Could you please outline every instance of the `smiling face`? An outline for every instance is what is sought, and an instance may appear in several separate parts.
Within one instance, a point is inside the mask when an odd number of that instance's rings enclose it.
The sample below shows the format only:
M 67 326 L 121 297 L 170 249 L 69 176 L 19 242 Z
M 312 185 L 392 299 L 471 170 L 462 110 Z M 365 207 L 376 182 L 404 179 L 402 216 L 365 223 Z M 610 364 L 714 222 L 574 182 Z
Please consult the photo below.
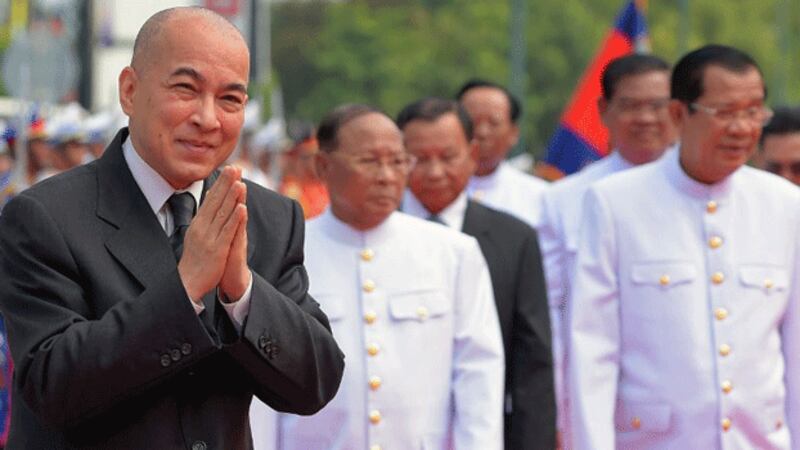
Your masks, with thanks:
M 702 111 L 689 112 L 688 105 L 674 100 L 670 107 L 671 114 L 681 128 L 681 139 L 680 160 L 683 168 L 689 176 L 703 183 L 710 184 L 718 182 L 725 178 L 747 162 L 756 151 L 763 124 L 753 122 L 741 117 L 726 121 Z M 751 68 L 743 72 L 734 72 L 719 66 L 711 65 L 706 68 L 703 75 L 703 93 L 694 103 L 707 107 L 723 110 L 740 110 L 763 105 L 765 96 L 763 79 L 757 69 Z
M 124 68 L 119 78 L 120 101 L 123 110 L 130 118 L 130 139 L 142 159 L 177 189 L 185 188 L 195 181 L 205 179 L 211 172 L 225 161 L 234 149 L 243 123 L 249 67 L 249 54 L 245 43 L 233 27 L 198 13 L 189 11 L 176 13 L 167 20 L 154 43 L 141 55 L 135 57 L 133 66 Z
M 399 207 L 405 185 L 407 173 L 407 154 L 404 148 L 401 134 L 392 120 L 380 113 L 370 112 L 359 116 L 342 125 L 337 134 L 337 147 L 329 152 L 321 152 L 317 154 L 317 171 L 321 179 L 326 183 L 330 196 L 332 213 L 342 221 L 359 230 L 365 230 L 377 226 Z
M 654 71 L 622 77 L 616 84 L 612 98 L 608 101 L 602 97 L 599 102 L 601 117 L 609 132 L 611 143 L 626 160 L 633 164 L 643 164 L 657 159 L 675 139 L 676 131 L 668 112 L 668 105 L 670 97 L 669 75 L 667 71 Z
M 437 214 L 456 200 L 466 186 L 476 167 L 477 151 L 475 145 L 469 142 L 458 118 L 454 113 L 447 113 L 434 121 L 412 120 L 402 128 L 407 151 L 416 157 L 416 163 L 409 176 L 408 185 L 413 194 L 425 207 L 430 213 Z

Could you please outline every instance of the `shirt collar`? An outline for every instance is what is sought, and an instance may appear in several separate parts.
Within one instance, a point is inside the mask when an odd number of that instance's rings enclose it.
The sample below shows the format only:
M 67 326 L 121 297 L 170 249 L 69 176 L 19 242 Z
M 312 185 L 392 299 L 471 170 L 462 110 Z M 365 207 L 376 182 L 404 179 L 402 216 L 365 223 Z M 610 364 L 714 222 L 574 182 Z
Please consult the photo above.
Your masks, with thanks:
M 508 164 L 506 161 L 502 161 L 494 171 L 488 175 L 482 176 L 475 175 L 470 178 L 469 187 L 471 189 L 489 189 L 496 185 L 505 172 L 509 170 Z
M 468 199 L 466 192 L 462 191 L 457 198 L 441 211 L 436 214 L 448 227 L 458 230 L 462 229 L 465 214 L 467 209 Z M 407 189 L 404 197 L 402 209 L 405 213 L 419 218 L 426 219 L 432 215 L 414 195 L 411 191 Z
M 176 191 L 159 173 L 143 160 L 137 151 L 133 147 L 132 141 L 129 137 L 123 144 L 123 155 L 133 177 L 146 199 L 151 208 L 156 215 L 161 211 L 169 197 L 178 192 L 188 192 L 195 198 L 195 204 L 199 205 L 203 189 L 204 180 L 198 180 L 193 183 L 186 189 Z
M 667 175 L 670 181 L 675 187 L 691 196 L 705 200 L 723 200 L 727 198 L 732 190 L 734 177 L 739 173 L 738 169 L 733 173 L 717 183 L 711 184 L 704 184 L 690 177 L 680 165 L 680 148 L 675 151 L 668 151 L 661 159 L 661 164 L 665 165 Z

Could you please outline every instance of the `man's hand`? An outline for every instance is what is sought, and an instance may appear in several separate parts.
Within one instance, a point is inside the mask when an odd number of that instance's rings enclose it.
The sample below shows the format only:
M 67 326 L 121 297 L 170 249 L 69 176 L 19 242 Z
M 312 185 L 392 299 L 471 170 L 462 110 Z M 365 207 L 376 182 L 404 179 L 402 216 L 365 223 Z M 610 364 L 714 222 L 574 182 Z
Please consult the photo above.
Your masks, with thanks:
M 241 170 L 231 166 L 227 166 L 207 194 L 196 215 L 189 227 L 184 242 L 183 253 L 178 265 L 179 274 L 188 296 L 196 303 L 201 304 L 202 296 L 218 285 L 225 271 L 232 245 L 242 223 L 246 223 L 246 209 L 241 202 L 247 189 L 241 179 Z M 246 254 L 246 237 L 244 246 Z
M 226 300 L 231 301 L 236 301 L 243 296 L 251 281 L 251 274 L 247 264 L 247 210 L 245 205 L 246 199 L 246 188 L 242 192 L 236 208 L 243 211 L 244 219 L 240 221 L 231 245 L 226 264 L 225 270 L 222 276 L 219 286 Z

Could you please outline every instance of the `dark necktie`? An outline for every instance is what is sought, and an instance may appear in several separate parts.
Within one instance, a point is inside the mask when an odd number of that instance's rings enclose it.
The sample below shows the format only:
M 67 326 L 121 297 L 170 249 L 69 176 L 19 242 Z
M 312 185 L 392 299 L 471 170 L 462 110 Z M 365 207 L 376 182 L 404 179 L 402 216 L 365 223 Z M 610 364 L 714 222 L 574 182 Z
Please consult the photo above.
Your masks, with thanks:
M 167 201 L 172 214 L 174 226 L 174 230 L 169 240 L 177 260 L 180 260 L 183 249 L 183 244 L 186 233 L 195 211 L 195 201 L 193 196 L 187 192 L 182 193 L 174 193 Z
M 428 216 L 426 220 L 437 223 L 441 225 L 447 226 L 447 225 L 441 217 L 435 214 L 432 214 Z

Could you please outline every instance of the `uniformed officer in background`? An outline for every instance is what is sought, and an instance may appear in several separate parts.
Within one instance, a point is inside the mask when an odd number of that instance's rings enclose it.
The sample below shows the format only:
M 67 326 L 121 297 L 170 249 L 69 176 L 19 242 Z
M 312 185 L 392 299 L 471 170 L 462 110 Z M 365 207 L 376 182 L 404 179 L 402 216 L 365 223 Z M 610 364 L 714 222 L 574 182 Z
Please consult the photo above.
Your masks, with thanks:
M 592 185 L 587 195 L 568 313 L 571 322 L 570 387 L 574 449 L 798 449 L 800 440 L 800 189 L 773 175 L 744 165 L 757 148 L 762 126 L 771 113 L 765 105 L 766 90 L 760 69 L 750 56 L 732 47 L 710 45 L 687 54 L 676 65 L 672 74 L 670 113 L 680 129 L 680 148 L 651 164 L 613 175 Z

